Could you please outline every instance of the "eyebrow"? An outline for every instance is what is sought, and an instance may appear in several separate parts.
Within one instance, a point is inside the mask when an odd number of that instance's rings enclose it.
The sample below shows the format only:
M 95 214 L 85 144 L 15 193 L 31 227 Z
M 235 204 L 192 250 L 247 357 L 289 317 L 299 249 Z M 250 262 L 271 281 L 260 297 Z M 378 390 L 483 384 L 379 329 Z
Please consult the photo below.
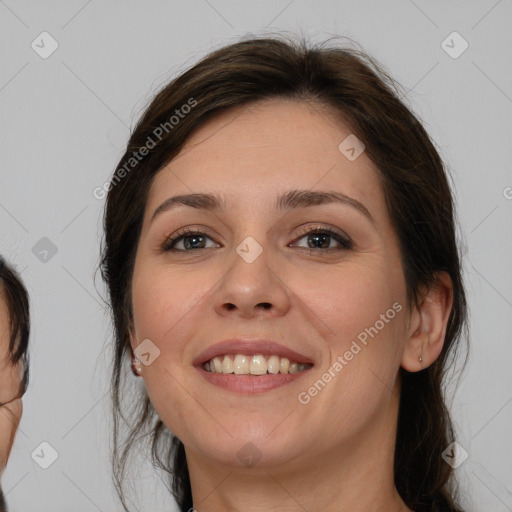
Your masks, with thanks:
M 336 203 L 347 205 L 357 210 L 362 214 L 376 226 L 376 222 L 366 207 L 359 201 L 343 193 L 330 191 L 296 190 L 292 190 L 285 193 L 278 198 L 276 202 L 276 209 L 281 210 L 288 210 L 298 208 L 305 208 L 313 206 Z M 151 223 L 159 214 L 180 206 L 186 206 L 198 209 L 202 209 L 210 211 L 221 210 L 226 207 L 226 201 L 220 196 L 215 194 L 205 193 L 195 193 L 189 194 L 173 196 L 164 201 L 154 212 L 151 219 Z

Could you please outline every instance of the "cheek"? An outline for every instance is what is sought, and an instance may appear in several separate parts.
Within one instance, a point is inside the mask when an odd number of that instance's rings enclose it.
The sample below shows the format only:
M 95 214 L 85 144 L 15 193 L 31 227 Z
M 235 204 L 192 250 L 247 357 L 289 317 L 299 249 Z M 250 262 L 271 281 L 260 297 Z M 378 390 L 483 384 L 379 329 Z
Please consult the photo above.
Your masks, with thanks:
M 364 271 L 341 273 L 325 281 L 329 286 L 304 287 L 311 292 L 312 302 L 307 303 L 329 328 L 329 334 L 325 338 L 325 344 L 328 354 L 318 375 L 305 384 L 302 397 L 312 399 L 308 406 L 321 417 L 329 417 L 329 426 L 324 428 L 330 435 L 349 438 L 356 432 L 363 430 L 383 413 L 394 391 L 399 364 L 401 326 L 405 309 L 402 303 L 402 298 L 397 291 L 399 287 L 379 272 Z
M 326 376 L 328 392 L 321 390 L 319 402 L 324 402 L 325 407 L 335 403 L 340 414 L 362 414 L 363 404 L 370 409 L 375 408 L 377 404 L 393 387 L 399 365 L 403 323 L 405 319 L 401 280 L 395 275 L 384 272 L 381 265 L 347 265 L 317 279 L 309 279 L 302 282 L 300 294 L 321 321 L 322 329 L 327 333 L 324 338 L 329 355 L 322 370 L 331 374 Z
M 395 277 L 381 271 L 379 265 L 363 265 L 354 263 L 333 269 L 315 277 L 297 279 L 301 297 L 325 325 L 324 330 L 328 332 L 325 338 L 333 349 L 338 349 L 344 352 L 346 344 L 357 337 L 364 329 L 373 326 L 392 307 L 393 303 L 402 300 L 399 287 L 394 281 Z M 393 321 L 389 317 L 395 319 L 399 316 L 393 309 L 387 316 L 389 322 L 379 331 L 386 332 Z M 377 327 L 382 327 L 380 321 Z
M 187 274 L 181 269 L 148 267 L 135 269 L 132 287 L 132 295 L 136 345 L 149 338 L 158 350 L 158 356 L 147 366 L 142 366 L 144 382 L 149 398 L 158 415 L 169 429 L 179 435 L 183 435 L 183 418 L 194 412 L 198 405 L 191 397 L 187 390 L 187 369 L 183 363 L 183 355 L 186 347 L 197 335 L 198 326 L 204 318 L 204 302 L 216 282 L 210 271 L 211 283 L 207 282 L 208 276 L 196 272 Z
M 168 269 L 161 270 L 154 268 L 147 271 L 142 271 L 134 275 L 132 294 L 134 321 L 137 343 L 148 338 L 159 347 L 163 355 L 179 351 L 193 333 L 193 326 L 197 326 L 201 301 L 208 294 L 209 288 L 205 285 L 205 281 Z
M 22 415 L 22 405 L 21 400 L 17 400 L 7 405 L 3 406 L 0 410 L 0 473 L 5 467 L 13 444 L 16 431 Z

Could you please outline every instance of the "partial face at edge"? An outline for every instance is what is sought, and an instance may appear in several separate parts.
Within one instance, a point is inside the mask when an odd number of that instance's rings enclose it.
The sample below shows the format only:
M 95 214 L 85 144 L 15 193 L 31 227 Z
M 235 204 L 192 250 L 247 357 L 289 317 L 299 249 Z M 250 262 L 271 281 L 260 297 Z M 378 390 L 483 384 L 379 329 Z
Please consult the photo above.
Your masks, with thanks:
M 22 362 L 14 367 L 8 359 L 9 351 L 10 329 L 10 320 L 7 305 L 5 301 L 1 283 L 0 286 L 0 403 L 8 402 L 19 393 L 23 375 L 22 369 Z M 22 412 L 22 400 L 19 398 L 0 407 L 0 473 L 4 470 L 13 444 L 17 428 L 21 418 Z
M 228 464 L 241 464 L 236 452 L 250 440 L 261 451 L 263 465 L 322 456 L 341 446 L 353 443 L 362 433 L 385 420 L 406 339 L 406 291 L 398 244 L 373 164 L 364 153 L 352 162 L 337 148 L 351 132 L 319 108 L 293 101 L 269 101 L 220 115 L 202 126 L 189 140 L 180 154 L 158 174 L 151 185 L 134 269 L 132 290 L 134 321 L 133 348 L 147 338 L 160 350 L 159 356 L 148 366 L 143 366 L 143 376 L 151 401 L 163 422 L 192 451 Z M 218 341 L 240 336 L 253 336 L 273 340 L 310 358 L 315 365 L 296 381 L 266 392 L 245 395 L 216 387 L 202 377 L 192 362 L 201 352 Z M 342 193 L 362 203 L 373 217 L 373 222 L 357 209 L 339 202 L 279 211 L 275 206 L 278 196 L 295 189 Z M 210 211 L 181 206 L 160 213 L 152 220 L 154 211 L 171 196 L 201 192 L 221 195 L 228 203 L 225 209 Z M 236 250 L 250 236 L 263 250 L 250 264 Z M 177 240 L 172 251 L 163 250 L 166 239 L 184 228 L 202 232 L 201 237 Z M 308 391 L 329 369 L 334 376 L 315 396 Z M 348 250 L 332 235 L 315 240 L 326 228 L 353 242 Z

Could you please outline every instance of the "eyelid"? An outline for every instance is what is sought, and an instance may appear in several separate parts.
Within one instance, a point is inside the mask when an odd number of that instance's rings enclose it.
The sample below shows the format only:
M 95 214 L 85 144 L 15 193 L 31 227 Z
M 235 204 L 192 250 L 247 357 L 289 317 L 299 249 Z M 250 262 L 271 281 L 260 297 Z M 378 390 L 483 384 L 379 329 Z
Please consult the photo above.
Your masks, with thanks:
M 348 242 L 352 243 L 352 239 L 343 231 L 330 224 L 322 224 L 314 223 L 312 224 L 307 224 L 302 228 L 301 236 L 308 234 L 313 231 L 331 231 Z
M 166 251 L 172 250 L 167 248 L 171 243 L 174 244 L 179 241 L 180 238 L 196 234 L 201 235 L 205 235 L 209 238 L 213 240 L 213 236 L 209 234 L 208 228 L 201 226 L 196 226 L 192 225 L 177 230 L 170 235 L 165 237 L 164 241 L 160 245 L 160 250 Z M 186 251 L 177 251 L 180 252 L 188 252 Z
M 299 226 L 300 232 L 294 239 L 292 243 L 295 243 L 305 236 L 317 232 L 331 232 L 331 236 L 335 235 L 342 240 L 337 242 L 345 249 L 351 249 L 354 243 L 351 238 L 343 231 L 329 224 L 310 223 Z M 188 226 L 179 229 L 170 235 L 166 237 L 161 245 L 161 251 L 168 252 L 172 250 L 171 245 L 175 244 L 188 236 L 199 235 L 204 235 L 217 244 L 212 236 L 208 232 L 209 230 L 203 226 Z M 332 249 L 322 250 L 320 249 L 313 252 L 326 252 L 336 250 Z M 193 252 L 195 251 L 176 250 L 176 252 Z

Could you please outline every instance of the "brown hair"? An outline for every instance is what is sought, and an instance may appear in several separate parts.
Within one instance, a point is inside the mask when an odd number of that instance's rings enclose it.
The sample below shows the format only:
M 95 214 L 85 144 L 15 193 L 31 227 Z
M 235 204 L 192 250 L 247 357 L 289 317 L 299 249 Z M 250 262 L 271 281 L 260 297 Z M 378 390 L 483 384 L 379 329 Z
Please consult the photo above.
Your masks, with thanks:
M 229 109 L 266 99 L 281 98 L 318 102 L 337 113 L 364 144 L 368 155 L 378 170 L 391 219 L 399 239 L 409 307 L 418 301 L 419 285 L 434 286 L 437 271 L 445 271 L 451 276 L 454 296 L 442 352 L 435 362 L 422 371 L 413 374 L 400 368 L 402 382 L 394 464 L 395 484 L 405 503 L 415 511 L 458 511 L 453 470 L 440 455 L 454 438 L 450 415 L 444 401 L 442 386 L 449 354 L 453 354 L 467 321 L 467 307 L 462 278 L 461 259 L 456 241 L 454 204 L 443 163 L 426 131 L 412 112 L 403 102 L 396 84 L 377 62 L 361 50 L 323 44 L 315 45 L 278 36 L 243 40 L 214 51 L 165 86 L 154 98 L 135 127 L 109 187 L 104 216 L 104 245 L 102 249 L 101 271 L 108 288 L 115 333 L 115 351 L 112 380 L 114 423 L 113 465 L 116 488 L 126 511 L 123 487 L 126 465 L 132 442 L 144 428 L 149 427 L 153 463 L 168 472 L 173 493 L 183 512 L 193 505 L 184 445 L 168 431 L 153 409 L 146 393 L 131 409 L 137 421 L 125 420 L 121 405 L 121 370 L 127 366 L 130 353 L 129 330 L 132 321 L 131 298 L 131 279 L 148 190 L 155 175 L 176 156 L 192 133 L 208 119 Z M 169 116 L 192 100 L 196 104 L 176 125 L 170 126 Z M 148 147 L 161 126 L 166 126 L 164 137 L 140 158 L 141 148 Z M 127 423 L 129 433 L 123 444 L 120 438 L 120 417 Z
M 15 365 L 21 361 L 23 362 L 23 376 L 18 395 L 12 397 L 11 401 L 21 397 L 25 392 L 28 385 L 29 375 L 29 359 L 28 348 L 30 328 L 29 309 L 29 300 L 27 291 L 20 276 L 6 261 L 1 255 L 0 258 L 0 300 L 5 300 L 10 324 L 9 327 L 10 332 L 8 354 L 8 360 L 11 364 Z

